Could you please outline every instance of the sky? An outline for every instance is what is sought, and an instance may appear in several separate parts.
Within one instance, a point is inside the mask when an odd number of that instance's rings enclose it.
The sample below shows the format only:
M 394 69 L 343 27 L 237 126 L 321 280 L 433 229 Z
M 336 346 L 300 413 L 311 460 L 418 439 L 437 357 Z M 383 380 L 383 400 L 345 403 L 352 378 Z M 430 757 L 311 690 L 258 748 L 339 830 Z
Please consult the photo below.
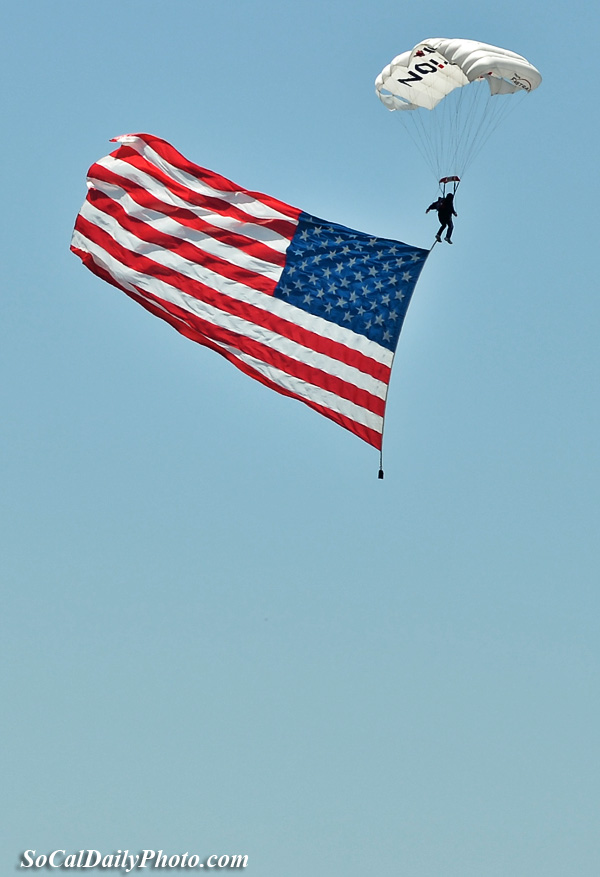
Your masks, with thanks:
M 258 877 L 397 875 L 404 877 L 595 877 L 600 871 L 598 454 L 599 304 L 597 274 L 598 120 L 592 39 L 600 24 L 598 7 L 583 0 L 502 4 L 328 0 L 34 2 L 2 6 L 3 252 L 0 341 L 2 427 L 0 514 L 2 732 L 1 871 L 21 873 L 22 852 L 163 850 L 171 855 L 248 855 L 246 873 Z M 331 221 L 428 248 L 437 224 L 425 211 L 438 186 L 413 143 L 374 96 L 373 79 L 395 55 L 432 36 L 471 37 L 522 53 L 543 73 L 543 84 L 513 111 L 475 159 L 458 192 L 454 247 L 436 246 L 423 271 L 400 336 L 386 414 L 385 480 L 377 479 L 378 452 L 305 406 L 266 389 L 205 348 L 194 345 L 92 274 L 68 251 L 72 227 L 84 197 L 87 167 L 111 150 L 110 137 L 140 130 L 165 138 L 192 161 Z

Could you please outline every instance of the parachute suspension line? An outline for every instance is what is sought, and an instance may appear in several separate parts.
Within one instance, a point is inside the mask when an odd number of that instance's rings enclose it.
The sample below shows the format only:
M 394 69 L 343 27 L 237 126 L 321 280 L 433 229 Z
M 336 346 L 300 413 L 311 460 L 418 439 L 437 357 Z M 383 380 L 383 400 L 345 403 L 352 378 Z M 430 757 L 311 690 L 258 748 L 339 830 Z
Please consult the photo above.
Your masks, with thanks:
M 450 94 L 448 99 L 443 101 L 445 117 L 442 121 L 444 126 L 440 128 L 440 137 L 441 141 L 440 150 L 442 161 L 446 160 L 446 166 L 440 168 L 445 175 L 455 175 L 462 176 L 463 170 L 460 160 L 460 142 L 463 125 L 462 117 L 463 113 L 462 107 L 465 102 L 464 88 L 459 88 Z
M 432 110 L 421 108 L 413 110 L 402 110 L 396 113 L 406 132 L 420 152 L 426 164 L 438 180 L 443 175 L 457 175 L 461 177 L 472 156 L 473 151 L 483 121 L 481 108 L 477 106 L 481 94 L 477 95 L 479 84 L 487 88 L 487 83 L 473 83 L 468 87 L 457 89 L 443 100 Z
M 464 168 L 460 165 L 458 160 L 461 134 L 464 129 L 460 122 L 462 114 L 462 108 L 465 101 L 465 94 L 466 88 L 459 88 L 450 97 L 452 98 L 447 102 L 448 112 L 450 117 L 449 126 L 450 133 L 448 137 L 449 143 L 453 145 L 453 149 L 450 159 L 449 166 L 446 173 L 454 173 L 462 175 Z
M 438 174 L 456 174 L 462 178 L 466 170 L 506 113 L 508 102 L 490 94 L 488 81 L 481 79 L 451 93 L 436 108 L 433 112 L 437 113 L 439 123 L 431 135 L 435 140 L 439 156 Z
M 464 156 L 460 167 L 463 172 L 472 162 L 497 129 L 525 96 L 524 91 L 518 94 L 500 95 L 494 95 L 489 90 L 489 83 L 485 80 L 473 83 L 468 87 L 461 90 L 470 93 L 471 98 L 471 106 L 465 118 L 463 144 L 459 147 Z
M 462 177 L 469 158 L 469 140 L 473 125 L 473 116 L 476 111 L 477 101 L 470 85 L 465 87 L 457 89 L 449 95 L 445 102 L 448 114 L 447 131 L 447 141 L 448 159 L 446 174 L 452 173 Z
M 468 87 L 464 87 L 457 89 L 451 96 L 453 105 L 451 132 L 448 139 L 452 147 L 452 152 L 449 171 L 453 170 L 458 174 L 463 175 L 464 171 L 463 162 L 458 160 L 461 155 L 461 148 L 464 134 L 468 126 L 469 109 L 472 108 L 472 102 L 468 100 L 468 96 L 464 93 L 468 91 Z
M 437 160 L 435 146 L 432 139 L 428 136 L 424 120 L 424 113 L 429 111 L 418 109 L 413 111 L 408 110 L 397 112 L 398 122 L 402 125 L 421 154 L 426 164 L 433 174 L 437 175 L 439 162 Z
M 460 89 L 458 97 L 459 105 L 457 110 L 456 139 L 455 143 L 456 161 L 462 176 L 470 159 L 470 154 L 478 126 L 477 116 L 479 111 L 479 100 L 480 96 L 477 83 L 471 83 L 470 85 Z M 457 124 L 461 119 L 461 125 Z
M 464 165 L 472 161 L 476 150 L 479 151 L 483 128 L 484 124 L 489 124 L 488 118 L 493 112 L 494 105 L 490 103 L 491 95 L 488 90 L 486 99 L 482 100 L 482 89 L 488 89 L 488 84 L 482 81 L 472 83 L 465 91 L 469 90 L 471 94 L 471 103 L 465 125 L 463 143 Z
M 517 93 L 504 96 L 506 100 L 498 100 L 499 96 L 490 94 L 488 98 L 489 109 L 486 110 L 488 117 L 487 126 L 474 145 L 472 152 L 471 161 L 475 158 L 493 134 L 509 115 L 513 112 L 515 108 L 525 97 L 525 92 Z M 486 121 L 483 117 L 481 123 L 482 127 Z
M 490 105 L 491 95 L 488 95 L 483 107 L 479 112 L 479 118 L 476 118 L 475 107 L 475 103 L 471 113 L 470 130 L 470 134 L 466 142 L 465 149 L 465 161 L 470 161 L 474 158 L 475 150 L 479 151 L 480 145 L 480 139 L 482 136 L 482 130 L 486 117 L 493 112 L 493 104 Z
M 445 176 L 455 175 L 462 179 L 467 169 L 501 123 L 525 94 L 494 95 L 490 93 L 488 77 L 484 77 L 465 86 L 454 90 L 432 110 L 422 107 L 397 111 L 395 115 L 399 117 L 401 125 L 421 154 L 426 166 L 431 170 L 437 180 Z
M 431 122 L 430 111 L 425 109 L 418 109 L 410 112 L 414 122 L 415 127 L 418 129 L 421 149 L 431 170 L 435 173 L 437 173 L 439 154 L 438 145 L 434 137 L 430 136 Z

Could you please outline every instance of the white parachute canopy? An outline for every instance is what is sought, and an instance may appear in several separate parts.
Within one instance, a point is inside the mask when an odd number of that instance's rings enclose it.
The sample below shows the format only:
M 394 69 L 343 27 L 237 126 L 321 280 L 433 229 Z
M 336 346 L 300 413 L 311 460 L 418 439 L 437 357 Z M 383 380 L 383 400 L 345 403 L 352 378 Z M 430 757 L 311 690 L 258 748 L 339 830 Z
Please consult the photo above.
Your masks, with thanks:
M 462 177 L 467 166 L 513 103 L 507 96 L 529 93 L 540 85 L 540 72 L 522 56 L 508 50 L 472 40 L 460 39 L 432 38 L 423 41 L 412 49 L 395 57 L 378 76 L 375 83 L 377 96 L 389 110 L 396 111 L 420 147 L 429 165 L 437 177 L 454 175 Z

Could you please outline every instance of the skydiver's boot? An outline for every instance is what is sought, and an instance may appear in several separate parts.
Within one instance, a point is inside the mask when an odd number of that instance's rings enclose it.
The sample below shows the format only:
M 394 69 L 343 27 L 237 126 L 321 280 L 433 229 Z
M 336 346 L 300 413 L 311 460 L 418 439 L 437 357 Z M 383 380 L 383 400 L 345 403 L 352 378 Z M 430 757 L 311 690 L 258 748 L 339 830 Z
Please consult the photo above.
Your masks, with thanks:
M 451 239 L 448 237 L 446 237 L 445 240 L 450 244 L 452 244 L 453 243 Z
M 441 237 L 438 235 L 436 235 L 436 240 L 437 242 L 441 242 Z

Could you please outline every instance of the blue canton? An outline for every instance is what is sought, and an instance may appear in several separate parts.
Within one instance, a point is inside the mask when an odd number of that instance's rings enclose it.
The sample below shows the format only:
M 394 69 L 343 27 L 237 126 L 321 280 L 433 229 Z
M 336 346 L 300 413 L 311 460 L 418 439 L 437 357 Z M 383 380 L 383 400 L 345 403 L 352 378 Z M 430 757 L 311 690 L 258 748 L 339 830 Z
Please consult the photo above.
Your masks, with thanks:
M 287 251 L 285 267 L 275 291 L 275 296 L 312 314 L 349 329 L 395 352 L 402 325 L 411 297 L 429 251 L 397 241 L 375 237 L 301 213 L 297 230 Z

